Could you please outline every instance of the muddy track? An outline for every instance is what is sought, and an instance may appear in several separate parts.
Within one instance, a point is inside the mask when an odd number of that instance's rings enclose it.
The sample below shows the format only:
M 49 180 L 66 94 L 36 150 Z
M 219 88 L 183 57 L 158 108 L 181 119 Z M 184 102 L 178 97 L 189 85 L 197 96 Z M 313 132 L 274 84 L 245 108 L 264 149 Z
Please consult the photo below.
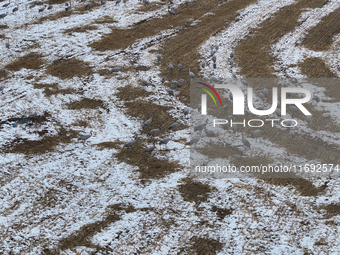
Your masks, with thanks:
M 160 18 L 141 21 L 131 28 L 126 30 L 115 29 L 101 40 L 90 45 L 95 49 L 102 51 L 126 48 L 140 39 L 155 35 L 161 31 L 172 28 L 184 27 L 176 36 L 165 41 L 161 51 L 162 55 L 161 68 L 162 75 L 168 75 L 168 80 L 181 78 L 186 80 L 187 84 L 189 84 L 188 68 L 191 67 L 191 70 L 197 74 L 199 70 L 199 61 L 200 57 L 198 49 L 209 37 L 227 27 L 228 23 L 234 20 L 238 15 L 237 11 L 246 7 L 251 4 L 256 2 L 256 0 L 249 1 L 245 0 L 238 1 L 232 0 L 228 2 L 215 1 L 209 1 L 199 2 L 196 4 L 182 5 L 177 14 L 173 16 L 167 14 Z M 189 88 L 184 86 L 179 89 L 181 93 L 180 98 L 181 101 L 188 104 L 190 100 L 189 94 Z M 180 62 L 185 68 L 180 72 L 176 67 L 172 74 L 168 67 L 170 59 L 175 67 Z M 199 20 L 197 24 L 192 25 L 192 20 Z M 208 16 L 204 14 L 211 12 Z
M 336 147 L 329 144 L 325 142 L 320 139 L 313 138 L 303 135 L 297 134 L 293 140 L 290 136 L 288 130 L 285 132 L 279 129 L 273 128 L 263 128 L 263 131 L 268 134 L 263 137 L 274 143 L 284 147 L 289 154 L 297 155 L 303 158 L 310 160 L 314 160 L 319 159 L 323 163 L 328 164 L 332 163 L 335 164 L 339 164 L 338 156 L 339 152 Z
M 285 7 L 279 12 L 261 24 L 259 28 L 240 42 L 235 48 L 236 58 L 236 62 L 242 69 L 240 73 L 245 77 L 254 78 L 267 78 L 274 77 L 274 70 L 272 66 L 276 59 L 270 54 L 272 45 L 276 42 L 284 35 L 294 30 L 297 26 L 301 25 L 298 20 L 302 12 L 307 8 L 318 8 L 327 3 L 327 0 L 301 0 L 293 4 Z
M 182 26 L 187 26 L 191 23 L 190 19 L 198 19 L 207 12 L 214 8 L 219 4 L 219 0 L 214 0 L 212 1 L 200 1 L 195 4 L 191 3 L 188 5 L 181 5 L 179 9 L 177 14 L 173 16 L 168 13 L 161 17 L 147 20 L 143 20 L 139 22 L 129 29 L 113 29 L 111 33 L 105 36 L 100 40 L 91 44 L 90 46 L 97 50 L 102 51 L 110 50 L 123 49 L 129 46 L 137 41 L 137 40 L 148 37 L 153 36 L 164 30 L 175 28 Z
M 169 39 L 164 43 L 162 51 L 163 57 L 161 65 L 161 69 L 162 75 L 167 75 L 168 80 L 181 78 L 186 80 L 187 84 L 190 84 L 188 72 L 189 68 L 198 76 L 198 72 L 200 71 L 200 65 L 199 60 L 201 57 L 198 52 L 199 47 L 209 38 L 216 33 L 226 28 L 230 22 L 232 22 L 238 15 L 237 11 L 242 9 L 256 2 L 255 0 L 250 1 L 244 0 L 233 0 L 219 6 L 212 12 L 213 14 L 203 16 L 196 25 L 183 29 L 175 36 Z M 190 97 L 190 91 L 188 86 L 182 86 L 180 89 L 180 100 L 189 105 Z M 183 65 L 184 69 L 180 72 L 177 67 L 171 74 L 168 66 L 169 64 L 169 59 L 175 67 L 179 63 Z
M 340 34 L 340 8 L 323 18 L 321 22 L 316 26 L 312 28 L 302 42 L 302 45 L 312 50 L 317 51 L 324 51 L 329 50 L 332 45 L 334 37 L 335 36 Z
M 331 98 L 330 102 L 331 101 L 338 102 L 340 98 L 339 82 L 336 75 L 326 64 L 323 59 L 319 58 L 308 58 L 298 65 L 300 67 L 301 73 L 305 75 L 310 78 L 312 84 L 325 88 L 324 95 Z M 319 80 L 317 83 L 314 78 L 333 78 L 331 79 Z
M 302 0 L 292 5 L 282 8 L 282 10 L 269 19 L 262 23 L 260 28 L 240 42 L 235 48 L 237 64 L 241 67 L 240 73 L 246 77 L 258 78 L 265 77 L 274 77 L 274 72 L 273 65 L 275 61 L 274 57 L 270 55 L 271 45 L 275 43 L 284 35 L 294 30 L 295 27 L 301 24 L 297 21 L 303 11 L 307 8 L 316 8 L 321 7 L 327 2 L 323 0 L 311 1 Z M 318 158 L 325 162 L 337 162 L 336 157 L 337 151 L 333 149 L 328 145 L 321 141 L 298 138 L 293 141 L 290 138 L 289 134 L 282 134 L 282 131 L 278 129 L 272 129 L 266 138 L 286 148 L 289 153 L 298 155 L 308 159 L 314 159 Z M 324 117 L 322 112 L 319 112 L 310 107 L 313 114 L 313 118 L 319 122 L 330 123 L 327 127 L 323 127 L 322 130 L 335 131 L 339 131 L 339 126 L 331 122 L 330 118 Z M 320 125 L 312 125 L 311 128 L 321 130 Z

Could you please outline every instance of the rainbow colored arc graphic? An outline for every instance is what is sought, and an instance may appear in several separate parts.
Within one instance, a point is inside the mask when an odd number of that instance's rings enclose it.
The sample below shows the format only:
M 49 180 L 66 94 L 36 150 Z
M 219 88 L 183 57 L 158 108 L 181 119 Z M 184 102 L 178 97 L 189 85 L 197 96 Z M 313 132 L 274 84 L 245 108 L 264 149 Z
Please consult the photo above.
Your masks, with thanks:
M 200 82 L 195 82 L 201 84 L 205 86 L 214 92 L 214 93 L 218 98 L 221 105 L 222 107 L 222 102 L 220 97 L 216 90 L 211 86 L 207 84 Z M 202 90 L 206 92 L 213 100 L 216 106 L 217 106 L 217 105 L 216 101 L 214 97 L 211 93 L 211 92 L 206 89 L 199 87 L 197 87 L 197 88 Z

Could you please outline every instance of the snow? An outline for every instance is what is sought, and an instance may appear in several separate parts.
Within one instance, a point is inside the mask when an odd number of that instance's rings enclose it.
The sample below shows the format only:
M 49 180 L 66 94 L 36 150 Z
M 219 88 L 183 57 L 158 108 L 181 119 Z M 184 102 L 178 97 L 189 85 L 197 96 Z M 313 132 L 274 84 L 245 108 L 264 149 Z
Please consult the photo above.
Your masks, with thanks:
M 108 247 L 118 254 L 131 254 L 142 251 L 152 254 L 175 254 L 195 236 L 218 240 L 225 245 L 219 254 L 241 254 L 246 251 L 256 253 L 261 245 L 273 254 L 304 254 L 305 249 L 320 254 L 324 253 L 339 254 L 340 247 L 337 239 L 339 215 L 333 217 L 335 225 L 326 224 L 325 211 L 317 208 L 339 201 L 340 182 L 335 179 L 329 180 L 326 191 L 314 198 L 300 195 L 293 186 L 279 186 L 243 176 L 227 179 L 221 174 L 191 175 L 196 181 L 204 183 L 215 189 L 210 192 L 208 200 L 197 204 L 184 200 L 179 190 L 184 178 L 190 175 L 190 157 L 199 157 L 201 163 L 230 164 L 228 160 L 217 159 L 213 161 L 205 156 L 191 153 L 186 141 L 190 141 L 190 129 L 175 131 L 173 139 L 168 143 L 166 152 L 155 151 L 155 156 L 165 158 L 172 162 L 177 162 L 184 168 L 162 178 L 142 182 L 139 177 L 138 167 L 119 162 L 115 156 L 117 149 L 99 149 L 97 145 L 103 142 L 118 141 L 129 142 L 134 135 L 140 132 L 142 120 L 126 115 L 115 95 L 117 89 L 128 85 L 137 86 L 142 76 L 153 84 L 144 90 L 153 93 L 146 99 L 159 105 L 168 105 L 174 107 L 170 114 L 182 124 L 189 124 L 181 116 L 186 105 L 176 100 L 175 106 L 160 84 L 160 71 L 155 62 L 155 54 L 164 39 L 178 34 L 181 28 L 173 28 L 140 40 L 124 50 L 109 51 L 104 54 L 93 50 L 88 45 L 110 32 L 112 28 L 126 29 L 143 20 L 164 16 L 167 12 L 167 4 L 154 11 L 136 12 L 141 5 L 137 0 L 131 0 L 116 6 L 115 2 L 109 1 L 102 7 L 54 20 L 47 20 L 39 24 L 33 24 L 37 18 L 48 16 L 47 10 L 38 14 L 37 7 L 29 9 L 29 1 L 13 0 L 9 10 L 18 4 L 20 13 L 7 15 L 0 23 L 10 26 L 2 30 L 11 43 L 11 49 L 0 47 L 1 67 L 5 66 L 17 58 L 31 52 L 41 53 L 45 62 L 50 63 L 67 55 L 89 62 L 95 70 L 108 69 L 113 66 L 129 65 L 129 60 L 137 56 L 136 65 L 148 66 L 151 70 L 136 72 L 131 70 L 106 78 L 94 73 L 92 80 L 83 85 L 83 79 L 76 77 L 67 81 L 45 74 L 44 68 L 35 71 L 26 69 L 11 73 L 5 84 L 4 94 L 0 94 L 1 122 L 11 118 L 43 113 L 46 109 L 58 123 L 49 121 L 36 128 L 57 135 L 61 126 L 87 135 L 92 129 L 94 133 L 85 146 L 74 139 L 71 143 L 58 145 L 54 151 L 34 156 L 1 152 L 0 169 L 1 186 L 0 191 L 0 229 L 3 234 L 0 238 L 0 253 L 5 254 L 43 254 L 43 247 L 56 248 L 60 241 L 85 226 L 106 219 L 109 206 L 120 204 L 133 206 L 134 212 L 127 212 L 123 209 L 116 212 L 120 219 L 111 223 L 89 238 L 91 242 L 102 247 Z M 293 65 L 310 56 L 321 57 L 339 76 L 339 36 L 329 52 L 314 52 L 298 45 L 304 35 L 324 17 L 339 7 L 338 1 L 330 1 L 323 8 L 303 11 L 301 19 L 309 18 L 292 33 L 286 35 L 271 48 L 278 60 L 274 67 L 278 70 L 285 66 Z M 296 2 L 292 0 L 261 0 L 239 12 L 239 20 L 231 23 L 228 27 L 206 41 L 198 51 L 209 65 L 210 47 L 217 42 L 219 46 L 218 52 L 229 52 L 255 28 L 282 8 Z M 263 138 L 259 138 L 260 142 L 248 137 L 253 148 L 251 152 L 241 149 L 245 156 L 259 157 L 264 156 L 274 159 L 273 164 L 305 163 L 306 159 L 292 155 L 287 159 L 285 149 Z M 0 130 L 0 147 L 4 146 L 15 138 L 39 140 L 40 136 L 25 125 L 12 128 L 11 123 L 2 126 Z M 304 133 L 338 147 L 340 143 L 340 134 L 323 131 L 312 131 L 304 121 L 295 131 L 299 134 Z M 65 104 L 84 98 L 102 99 L 109 111 L 95 109 L 69 110 Z M 29 77 L 36 77 L 40 83 L 49 84 L 57 83 L 60 89 L 72 88 L 85 93 L 45 96 L 42 89 L 34 89 L 35 79 Z M 96 25 L 97 29 L 82 33 L 64 34 L 65 30 L 89 24 L 106 15 L 115 18 L 116 23 Z M 202 71 L 202 75 L 208 79 L 212 75 L 223 78 L 230 78 L 229 59 L 217 57 L 217 72 Z M 328 112 L 339 123 L 340 110 L 338 102 L 331 103 L 322 101 L 313 105 L 317 110 Z M 236 147 L 242 144 L 240 135 L 218 128 L 219 142 L 226 141 Z M 97 249 L 82 246 L 61 250 L 61 254 L 90 254 Z M 232 213 L 221 219 L 210 209 L 214 206 L 231 209 Z M 298 68 L 289 67 L 287 73 L 277 72 L 278 77 L 286 75 L 298 78 L 304 78 Z M 324 89 L 305 82 L 302 86 L 325 99 Z M 77 120 L 88 120 L 87 128 L 73 126 Z M 54 5 L 51 12 L 56 13 L 65 9 L 64 4 Z M 324 179 L 311 179 L 316 188 L 326 183 Z M 196 125 L 200 120 L 191 110 L 191 125 Z M 211 140 L 204 136 L 197 147 L 198 149 Z M 327 246 L 314 245 L 320 238 L 324 238 Z M 255 106 L 259 107 L 264 105 L 257 98 Z M 26 49 L 36 43 L 40 44 L 38 48 Z M 71 2 L 74 8 L 82 4 Z M 194 20 L 191 25 L 197 24 L 200 20 Z M 317 158 L 309 163 L 319 163 Z

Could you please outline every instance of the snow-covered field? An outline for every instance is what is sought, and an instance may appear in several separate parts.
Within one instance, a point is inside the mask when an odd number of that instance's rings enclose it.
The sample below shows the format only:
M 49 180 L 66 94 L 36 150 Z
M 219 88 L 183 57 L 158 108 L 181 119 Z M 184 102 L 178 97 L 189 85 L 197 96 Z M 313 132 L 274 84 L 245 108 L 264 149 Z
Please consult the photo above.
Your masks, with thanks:
M 182 112 L 189 106 L 189 68 L 195 72 L 196 78 L 208 80 L 232 78 L 232 72 L 237 75 L 237 85 L 246 90 L 240 79 L 253 78 L 245 75 L 250 62 L 259 61 L 258 67 L 270 69 L 273 77 L 280 79 L 281 84 L 299 79 L 300 85 L 319 97 L 320 101 L 313 100 L 307 104 L 313 112 L 311 125 L 299 114 L 294 140 L 285 128 L 266 129 L 259 139 L 249 137 L 251 129 L 247 128 L 245 134 L 251 145 L 251 149 L 243 148 L 240 130 L 235 134 L 230 130 L 218 129 L 227 157 L 227 163 L 248 165 L 262 160 L 274 164 L 340 164 L 340 88 L 323 86 L 310 79 L 310 72 L 318 73 L 318 66 L 308 73 L 302 65 L 307 59 L 316 59 L 324 64 L 324 70 L 339 78 L 339 34 L 335 23 L 331 41 L 324 51 L 311 50 L 303 41 L 312 29 L 320 25 L 325 17 L 339 11 L 340 4 L 337 0 L 325 1 L 317 0 L 201 1 L 152 1 L 148 4 L 135 0 L 101 2 L 52 0 L 34 3 L 24 0 L 1 1 L 0 14 L 8 14 L 0 19 L 0 87 L 4 87 L 0 93 L 0 254 L 231 254 L 340 254 L 339 234 L 340 184 L 336 174 L 300 179 L 225 178 L 209 174 L 201 176 L 190 173 L 190 139 L 198 135 L 191 127 L 197 125 L 197 107 L 191 107 L 189 117 Z M 284 31 L 273 43 L 269 34 L 266 54 L 273 59 L 266 65 L 255 55 L 244 61 L 237 47 L 251 38 L 267 32 L 260 28 L 281 12 L 290 7 L 299 14 L 293 17 L 297 24 L 291 31 Z M 184 57 L 180 50 L 171 51 L 172 43 L 184 40 L 196 45 L 194 40 L 201 41 L 198 47 L 188 48 L 188 55 Z M 204 135 L 194 147 L 203 159 L 202 165 L 210 161 L 209 155 L 204 155 L 202 148 L 211 140 Z M 255 107 L 266 107 L 269 103 L 257 97 L 263 87 L 255 87 Z M 168 94 L 166 88 L 171 88 L 171 81 L 183 79 L 186 83 L 174 88 L 174 96 Z M 135 138 L 139 138 L 132 148 L 123 148 L 124 144 Z M 162 129 L 153 137 L 146 136 L 148 131 L 157 129 L 159 124 Z M 93 134 L 84 144 L 76 138 L 82 135 L 88 135 Z M 168 136 L 172 140 L 166 145 L 159 145 L 159 141 Z M 217 59 L 214 69 L 211 53 L 214 48 Z M 175 131 L 167 128 L 175 122 L 181 124 Z M 155 150 L 150 154 L 143 150 L 152 146 L 155 140 Z M 151 112 L 152 123 L 143 129 L 143 123 L 150 118 Z M 112 67 L 124 67 L 120 72 L 111 72 Z M 235 55 L 233 65 L 229 54 L 234 51 Z M 202 60 L 207 64 L 205 68 L 199 67 Z M 178 63 L 183 64 L 183 71 L 178 70 Z M 169 68 L 170 59 L 174 67 L 173 72 Z M 148 82 L 150 86 L 143 86 L 142 79 Z M 233 114 L 229 108 L 225 116 Z M 164 86 L 161 80 L 167 74 Z M 161 55 L 161 61 L 156 56 L 158 51 Z M 168 8 L 176 14 L 170 16 Z M 64 9 L 71 4 L 71 11 Z M 212 128 L 211 119 L 207 127 Z

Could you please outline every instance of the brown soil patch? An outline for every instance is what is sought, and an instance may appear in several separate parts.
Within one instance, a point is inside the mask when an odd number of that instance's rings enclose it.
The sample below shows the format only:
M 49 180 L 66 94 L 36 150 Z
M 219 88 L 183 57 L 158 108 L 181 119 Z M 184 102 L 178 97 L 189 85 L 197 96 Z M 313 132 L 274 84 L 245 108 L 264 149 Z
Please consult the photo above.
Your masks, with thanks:
M 64 33 L 77 33 L 86 32 L 90 30 L 96 30 L 97 28 L 96 26 L 92 25 L 84 25 L 86 26 L 77 27 L 69 29 L 64 30 Z
M 332 44 L 334 36 L 339 35 L 340 33 L 340 9 L 336 9 L 336 10 L 325 17 L 316 26 L 311 29 L 302 42 L 302 45 L 312 50 L 317 51 L 324 51 L 329 50 Z
M 34 133 L 36 133 L 40 136 L 42 136 L 48 133 L 48 130 L 43 130 L 39 131 L 34 131 Z
M 87 3 L 85 3 L 82 5 L 80 5 L 72 9 L 77 13 L 85 13 L 90 11 L 94 9 L 94 8 L 101 7 L 99 0 L 98 2 L 96 2 L 94 1 L 92 6 L 90 7 L 85 7 Z
M 131 101 L 133 102 L 124 102 L 126 109 L 128 115 L 142 119 L 141 123 L 143 123 L 150 118 L 150 113 L 152 113 L 153 122 L 147 128 L 146 127 L 144 133 L 152 129 L 158 128 L 158 125 L 161 125 L 161 131 L 156 135 L 159 136 L 163 134 L 169 133 L 168 128 L 172 123 L 178 122 L 178 120 L 169 115 L 167 112 L 173 108 L 168 106 L 157 105 L 151 102 L 143 101 L 135 101 L 137 102 Z M 175 130 L 180 130 L 188 128 L 188 126 L 182 124 Z
M 308 58 L 303 62 L 299 64 L 302 73 L 308 76 L 310 81 L 315 85 L 326 88 L 324 93 L 328 97 L 334 98 L 334 100 L 338 102 L 340 99 L 340 81 L 337 77 L 336 74 L 332 72 L 322 59 L 318 58 Z M 330 78 L 328 79 L 323 79 L 318 81 L 312 78 Z
M 82 127 L 85 128 L 89 126 L 88 122 L 84 120 L 78 120 L 74 122 L 73 125 L 76 126 Z
M 96 73 L 100 75 L 105 77 L 109 77 L 113 75 L 113 73 L 108 69 L 98 69 L 100 70 L 96 70 Z
M 106 148 L 109 149 L 121 149 L 125 143 L 121 141 L 117 140 L 119 141 L 109 142 L 103 142 L 96 145 L 98 146 L 102 149 Z
M 145 66 L 139 66 L 135 67 L 135 70 L 138 71 L 147 71 L 151 69 L 151 67 Z
M 326 187 L 323 187 L 317 188 L 313 185 L 311 181 L 301 178 L 295 178 L 294 174 L 290 174 L 288 177 L 278 178 L 263 178 L 263 182 L 264 181 L 273 185 L 286 186 L 292 186 L 299 192 L 301 196 L 316 196 L 325 190 Z
M 184 183 L 180 185 L 179 186 L 179 191 L 185 201 L 191 202 L 195 202 L 197 206 L 198 205 L 202 202 L 206 202 L 208 198 L 210 192 L 214 191 L 214 188 L 210 187 L 208 184 L 204 184 L 200 182 L 195 181 L 191 178 L 187 178 L 182 180 Z
M 30 53 L 24 56 L 18 58 L 14 61 L 6 66 L 5 68 L 12 71 L 18 71 L 22 69 L 23 68 L 36 70 L 40 69 L 43 64 L 42 56 L 40 54 L 33 52 Z
M 54 89 L 57 88 L 58 84 L 56 83 L 51 84 L 41 83 L 40 83 L 35 82 L 31 84 L 33 85 L 35 89 L 41 89 L 50 88 Z
M 110 254 L 114 252 L 109 246 L 103 247 L 96 245 L 91 242 L 91 238 L 96 234 L 115 222 L 120 220 L 122 218 L 118 215 L 123 211 L 126 213 L 132 213 L 138 211 L 149 211 L 153 208 L 145 208 L 135 209 L 133 206 L 129 205 L 116 204 L 107 207 L 105 219 L 91 223 L 84 226 L 67 237 L 62 239 L 58 247 L 52 250 L 46 248 L 44 251 L 44 254 L 60 254 L 60 252 L 69 249 L 73 249 L 78 246 L 84 246 L 90 248 L 95 248 L 99 252 L 106 254 Z
M 5 80 L 8 76 L 8 72 L 6 70 L 2 69 L 0 71 L 0 81 Z
M 75 13 L 73 11 L 73 10 L 68 11 L 62 10 L 64 11 L 57 12 L 51 15 L 42 17 L 38 19 L 37 19 L 32 23 L 35 24 L 42 24 L 44 21 L 55 20 L 65 17 L 68 17 Z M 67 1 L 64 2 L 68 2 L 68 0 Z
M 43 154 L 50 151 L 54 151 L 54 148 L 58 145 L 64 143 L 72 143 L 71 139 L 78 137 L 79 131 L 68 130 L 63 127 L 58 128 L 58 132 L 60 132 L 64 135 L 47 136 L 45 131 L 40 131 L 42 138 L 41 140 L 32 140 L 17 138 L 8 143 L 4 145 L 3 150 L 4 152 L 13 153 L 22 153 L 28 155 L 34 154 L 38 155 L 39 154 Z M 45 114 L 41 116 L 37 115 L 33 115 L 26 118 L 34 124 L 41 124 L 52 119 L 46 111 Z M 12 124 L 11 123 L 20 121 L 23 117 L 21 118 L 12 118 L 7 120 L 0 123 L 0 126 L 6 123 Z
M 72 88 L 64 89 L 57 89 L 45 88 L 44 93 L 47 97 L 49 97 L 53 95 L 55 95 L 62 94 L 60 95 L 73 94 L 77 92 Z
M 288 131 L 275 128 L 273 128 L 269 125 L 266 126 L 263 126 L 262 130 L 266 134 L 262 136 L 274 143 L 284 147 L 289 154 L 294 154 L 306 159 L 311 160 L 319 159 L 322 162 L 337 164 L 339 163 L 338 156 L 338 151 L 336 147 L 321 140 L 316 138 L 312 139 L 311 137 L 303 136 L 297 134 L 293 140 Z
M 68 109 L 72 110 L 89 109 L 95 109 L 99 107 L 106 109 L 106 108 L 103 101 L 99 99 L 95 99 L 83 98 L 79 101 L 72 102 L 68 104 L 67 105 Z
M 326 238 L 320 238 L 317 242 L 316 241 L 314 245 L 320 246 L 321 245 L 328 245 L 328 244 L 325 239 Z
M 48 4 L 50 5 L 55 4 L 62 4 L 68 2 L 70 2 L 70 0 L 48 0 L 47 3 Z
M 157 2 L 152 2 L 149 4 L 142 4 L 142 6 L 137 9 L 134 13 L 140 13 L 154 11 L 161 8 L 164 4 Z
M 203 155 L 205 155 L 212 159 L 217 158 L 225 158 L 237 157 L 243 155 L 243 152 L 237 148 L 234 147 L 227 143 L 223 145 L 219 144 L 214 144 L 213 146 L 208 144 L 202 148 L 195 148 L 195 150 L 199 153 Z
M 54 61 L 51 65 L 47 67 L 46 73 L 60 78 L 63 79 L 69 79 L 76 76 L 88 76 L 93 74 L 92 70 L 89 66 L 89 64 L 85 62 L 78 59 L 73 58 L 68 60 L 61 59 Z
M 0 122 L 0 127 L 4 124 L 10 124 L 16 122 L 18 122 L 23 119 L 29 119 L 27 120 L 34 123 L 32 124 L 40 124 L 49 121 L 51 116 L 48 112 L 44 112 L 44 114 L 42 115 L 32 115 L 25 117 L 18 117 L 10 118 L 4 121 Z
M 150 155 L 144 151 L 144 147 L 148 147 L 152 145 L 147 143 L 143 139 L 143 141 L 138 141 L 134 144 L 134 148 L 122 148 L 115 156 L 120 162 L 124 162 L 134 166 L 138 166 L 138 170 L 140 173 L 140 178 L 145 180 L 146 179 L 155 179 L 162 178 L 167 175 L 179 171 L 182 167 L 176 162 L 171 162 L 166 158 L 157 158 L 152 155 Z M 141 146 L 141 142 L 145 142 L 146 145 Z M 153 153 L 158 150 L 157 147 Z
M 340 213 L 340 204 L 335 204 L 334 203 L 324 206 L 320 207 L 324 209 L 325 209 L 329 215 L 329 217 L 336 216 L 334 215 L 339 215 Z
M 333 78 L 337 77 L 329 68 L 322 59 L 318 58 L 308 58 L 303 62 L 298 65 L 301 69 L 302 73 L 306 75 L 310 78 Z
M 145 98 L 151 95 L 153 93 L 148 92 L 144 89 L 140 87 L 136 87 L 131 85 L 126 85 L 128 86 L 121 87 L 116 90 L 119 91 L 114 94 L 121 100 L 119 101 L 131 101 L 141 97 Z
M 221 208 L 214 206 L 212 206 L 212 211 L 217 213 L 217 217 L 221 220 L 223 220 L 227 215 L 231 215 L 233 211 L 234 210 Z
M 48 207 L 52 208 L 56 206 L 58 202 L 60 202 L 62 199 L 62 192 L 58 190 L 53 188 L 49 188 L 41 197 L 37 198 L 35 202 L 38 204 L 42 205 L 44 208 Z M 37 205 L 33 206 L 36 207 L 36 206 Z
M 48 97 L 55 95 L 61 94 L 62 95 L 70 94 L 74 94 L 76 93 L 81 94 L 81 93 L 76 91 L 75 89 L 71 88 L 64 89 L 60 89 L 56 83 L 52 84 L 37 83 L 33 83 L 34 88 L 37 89 L 44 89 L 43 93 Z
M 339 102 L 340 98 L 340 81 L 324 62 L 321 58 L 308 58 L 303 62 L 299 64 L 299 68 L 300 67 L 303 74 L 307 75 L 310 79 L 306 80 L 309 81 L 314 85 L 322 87 L 326 89 L 324 92 L 326 96 L 332 98 L 332 101 Z M 324 112 L 317 111 L 314 107 L 310 107 L 309 111 L 311 112 L 312 116 L 312 121 L 311 128 L 314 130 L 325 130 L 333 132 L 340 132 L 340 127 L 334 122 L 330 116 L 324 116 Z M 317 80 L 312 78 L 330 78 L 328 79 L 321 79 Z M 317 125 L 317 123 L 326 123 L 326 125 Z M 305 121 L 305 117 L 304 116 L 302 120 Z
M 223 247 L 223 243 L 220 243 L 219 241 L 212 239 L 198 237 L 194 237 L 190 239 L 190 246 L 187 248 L 181 248 L 179 252 L 179 254 L 187 254 L 206 255 L 214 255 L 221 251 Z
M 95 20 L 94 20 L 92 24 L 106 24 L 117 23 L 118 21 L 113 19 L 112 17 L 106 15 L 104 16 L 99 18 Z
M 28 155 L 34 154 L 36 155 L 43 154 L 50 151 L 54 151 L 55 146 L 64 143 L 72 143 L 71 139 L 78 137 L 78 132 L 71 130 L 69 131 L 63 128 L 60 128 L 59 131 L 65 135 L 45 136 L 40 140 L 31 140 L 18 138 L 12 141 L 11 143 L 4 146 L 4 152 L 11 153 L 22 153 Z

